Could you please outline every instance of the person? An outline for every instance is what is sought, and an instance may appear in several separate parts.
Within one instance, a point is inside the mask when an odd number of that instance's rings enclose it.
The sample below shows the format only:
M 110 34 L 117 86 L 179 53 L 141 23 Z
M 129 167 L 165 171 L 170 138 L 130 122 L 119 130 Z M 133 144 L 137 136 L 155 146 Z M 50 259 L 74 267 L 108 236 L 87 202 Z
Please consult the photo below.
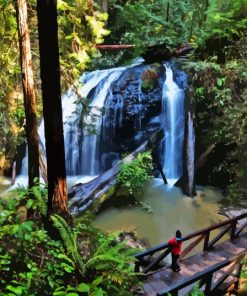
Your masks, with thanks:
M 182 243 L 182 235 L 180 230 L 177 230 L 176 233 L 175 237 L 174 237 L 169 240 L 168 241 L 168 245 L 170 246 L 171 250 L 172 260 L 171 269 L 175 272 L 179 272 L 180 270 L 180 266 L 179 266 L 177 261 L 178 261 L 181 251 Z

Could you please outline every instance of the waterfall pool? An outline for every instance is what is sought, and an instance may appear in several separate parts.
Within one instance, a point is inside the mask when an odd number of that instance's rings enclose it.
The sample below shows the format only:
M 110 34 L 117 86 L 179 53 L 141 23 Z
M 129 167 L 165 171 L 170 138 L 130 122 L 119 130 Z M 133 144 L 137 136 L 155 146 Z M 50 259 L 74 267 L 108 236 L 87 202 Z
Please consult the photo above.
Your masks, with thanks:
M 225 219 L 224 216 L 218 214 L 219 206 L 218 202 L 222 197 L 221 193 L 213 187 L 207 187 L 197 186 L 197 195 L 193 198 L 185 196 L 181 192 L 180 188 L 164 185 L 162 179 L 154 179 L 145 187 L 142 199 L 152 210 L 152 213 L 145 210 L 140 206 L 108 207 L 96 215 L 94 224 L 104 231 L 118 231 L 122 230 L 129 231 L 135 231 L 139 237 L 144 239 L 151 246 L 162 243 L 172 236 L 177 229 L 181 229 L 183 234 L 187 234 Z M 10 187 L 11 179 L 2 177 L 0 179 L 0 197 Z M 68 183 L 72 186 L 75 182 L 75 178 L 69 178 Z M 89 181 L 92 177 L 88 179 L 82 177 L 79 181 Z
M 218 202 L 222 197 L 221 193 L 214 188 L 197 186 L 197 195 L 193 198 L 184 196 L 179 188 L 166 186 L 160 179 L 154 179 L 150 184 L 146 186 L 143 195 L 143 201 L 152 208 L 150 213 L 139 206 L 131 207 L 128 206 L 119 208 L 113 207 L 108 208 L 99 213 L 95 219 L 95 225 L 105 231 L 117 231 L 121 230 L 130 231 L 134 230 L 138 237 L 145 239 L 151 247 L 165 241 L 174 234 L 177 229 L 180 229 L 184 235 L 185 235 L 223 220 L 226 218 L 218 214 L 219 206 Z

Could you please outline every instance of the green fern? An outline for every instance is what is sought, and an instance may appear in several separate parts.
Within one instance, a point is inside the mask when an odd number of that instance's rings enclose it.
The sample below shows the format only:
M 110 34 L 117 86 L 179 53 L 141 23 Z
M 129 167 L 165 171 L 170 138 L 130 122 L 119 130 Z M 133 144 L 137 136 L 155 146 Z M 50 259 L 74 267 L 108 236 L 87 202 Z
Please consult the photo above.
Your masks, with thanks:
M 77 248 L 76 237 L 67 223 L 62 217 L 56 214 L 55 214 L 50 217 L 53 221 L 54 225 L 58 230 L 62 238 L 66 248 L 68 254 L 72 256 L 80 270 L 82 274 L 84 274 L 85 268 L 85 266 Z
M 42 184 L 37 184 L 31 188 L 30 192 L 33 193 L 34 196 L 37 202 L 37 207 L 42 215 L 46 215 L 47 211 L 47 195 L 48 197 L 47 187 L 45 186 L 42 187 Z
M 85 267 L 88 270 L 96 270 L 102 274 L 105 278 L 111 281 L 120 285 L 125 282 L 134 282 L 136 274 L 133 271 L 134 261 L 133 257 L 133 253 L 126 247 L 125 242 L 116 243 L 116 234 L 111 234 L 109 235 L 101 235 L 99 240 L 99 244 L 97 249 L 90 259 L 86 262 Z

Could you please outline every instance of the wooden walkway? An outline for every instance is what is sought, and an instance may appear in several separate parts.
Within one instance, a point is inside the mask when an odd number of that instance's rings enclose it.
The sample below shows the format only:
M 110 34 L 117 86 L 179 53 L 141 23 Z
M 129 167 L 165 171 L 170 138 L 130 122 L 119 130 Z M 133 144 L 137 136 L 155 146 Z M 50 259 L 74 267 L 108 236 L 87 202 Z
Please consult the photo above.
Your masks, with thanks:
M 237 291 L 239 282 L 239 276 L 241 271 L 243 258 L 247 255 L 247 232 L 243 232 L 247 227 L 247 213 L 242 215 L 217 224 L 188 235 L 183 238 L 184 241 L 195 239 L 181 254 L 182 260 L 180 261 L 181 271 L 177 273 L 172 271 L 168 266 L 161 267 L 161 263 L 164 265 L 163 259 L 170 253 L 169 245 L 164 244 L 138 254 L 135 256 L 137 260 L 136 266 L 136 270 L 146 274 L 141 276 L 143 280 L 143 291 L 145 296 L 168 295 L 186 295 L 192 289 L 196 282 L 198 282 L 201 290 L 207 295 L 213 296 L 224 295 L 230 286 L 233 290 Z M 194 255 L 184 259 L 199 242 L 203 242 L 203 250 Z M 222 231 L 210 240 L 210 234 L 213 230 L 224 227 Z M 160 253 L 154 260 L 153 253 Z

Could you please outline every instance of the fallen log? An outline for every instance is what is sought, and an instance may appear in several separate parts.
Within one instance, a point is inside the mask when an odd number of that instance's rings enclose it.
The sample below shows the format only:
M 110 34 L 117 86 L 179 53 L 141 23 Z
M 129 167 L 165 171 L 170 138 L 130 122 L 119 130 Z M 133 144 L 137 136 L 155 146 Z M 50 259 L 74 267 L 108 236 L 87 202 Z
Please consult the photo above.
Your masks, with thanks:
M 133 48 L 136 46 L 132 45 L 127 45 L 123 44 L 117 45 L 103 45 L 99 44 L 101 45 L 96 45 L 96 48 L 100 50 L 117 50 L 126 49 Z
M 206 162 L 208 157 L 214 149 L 215 148 L 215 144 L 211 144 L 200 156 L 196 161 L 195 164 L 195 171 L 196 171 L 202 167 L 205 163 Z M 183 174 L 177 181 L 173 186 L 182 187 L 184 183 L 185 175 Z
M 117 175 L 121 168 L 122 164 L 130 162 L 139 154 L 149 149 L 153 149 L 159 143 L 163 137 L 163 130 L 158 130 L 149 136 L 148 140 L 147 140 L 134 151 L 120 161 L 107 171 L 89 182 L 84 184 L 78 184 L 69 189 L 68 193 L 69 201 L 69 205 L 70 211 L 72 215 L 78 215 L 86 209 L 95 201 L 100 199 L 104 199 L 107 193 L 112 187 L 116 185 L 117 181 L 116 179 Z
M 201 154 L 201 156 L 197 159 L 195 167 L 196 170 L 203 166 L 203 164 L 207 161 L 208 155 L 212 152 L 215 147 L 215 144 L 211 144 L 206 150 L 205 152 Z
M 145 61 L 145 62 L 150 63 L 158 62 L 168 60 L 173 57 L 178 57 L 183 56 L 192 51 L 193 49 L 192 45 L 187 44 L 183 44 L 178 47 L 174 49 L 170 49 L 166 44 L 160 44 L 158 45 L 152 45 L 147 47 L 141 55 Z M 96 48 L 100 50 L 112 51 L 117 50 L 127 49 L 131 49 L 135 48 L 135 45 L 131 44 L 124 44 L 112 45 L 98 44 L 100 45 L 96 45 Z

